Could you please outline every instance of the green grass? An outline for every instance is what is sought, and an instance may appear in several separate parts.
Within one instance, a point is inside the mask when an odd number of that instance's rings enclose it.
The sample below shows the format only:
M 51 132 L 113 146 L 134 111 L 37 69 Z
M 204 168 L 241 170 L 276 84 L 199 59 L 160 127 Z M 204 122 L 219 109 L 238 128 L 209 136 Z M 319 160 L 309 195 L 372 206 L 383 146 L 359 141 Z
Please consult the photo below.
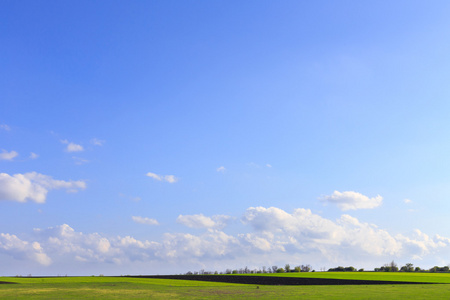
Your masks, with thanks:
M 0 281 L 15 282 L 19 284 L 0 284 L 0 299 L 157 299 L 287 299 L 324 299 L 431 299 L 450 299 L 450 284 L 416 285 L 387 285 L 333 286 L 262 286 L 220 283 L 178 280 L 117 277 L 67 277 L 45 278 L 29 278 L 1 277 Z M 282 274 L 275 274 L 281 276 L 292 276 L 355 279 L 394 280 L 415 281 L 422 281 L 424 277 L 430 282 L 449 282 L 450 274 L 435 274 L 373 273 L 369 272 L 359 273 L 318 273 Z

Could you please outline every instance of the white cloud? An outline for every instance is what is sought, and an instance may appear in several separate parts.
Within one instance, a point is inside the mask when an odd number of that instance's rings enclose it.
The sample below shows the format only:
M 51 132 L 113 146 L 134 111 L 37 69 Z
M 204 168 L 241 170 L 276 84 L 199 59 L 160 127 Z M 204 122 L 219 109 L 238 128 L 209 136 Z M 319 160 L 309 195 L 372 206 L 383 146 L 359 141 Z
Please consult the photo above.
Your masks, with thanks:
M 11 130 L 10 126 L 9 126 L 5 124 L 0 124 L 0 129 L 7 131 L 10 131 Z
M 320 200 L 332 203 L 337 205 L 340 209 L 344 211 L 348 210 L 367 209 L 371 209 L 380 206 L 382 203 L 383 198 L 379 195 L 375 196 L 377 197 L 370 198 L 362 194 L 352 191 L 343 191 L 345 192 L 334 191 L 332 195 L 323 197 Z
M 0 154 L 0 160 L 12 160 L 19 155 L 18 154 L 16 151 L 12 151 L 8 152 L 6 150 L 2 150 L 2 152 Z
M 56 189 L 65 189 L 69 192 L 75 192 L 81 189 L 85 189 L 86 185 L 85 181 L 70 181 L 56 180 L 49 176 L 33 172 L 30 173 L 9 175 L 5 173 L 0 173 L 0 200 L 8 200 L 22 202 L 29 200 L 39 203 L 43 203 L 45 202 L 48 191 Z
M 323 261 L 339 263 L 361 261 L 365 259 L 373 259 L 384 257 L 399 256 L 403 254 L 403 242 L 386 231 L 379 229 L 374 225 L 362 222 L 348 215 L 342 215 L 340 219 L 333 221 L 312 213 L 309 209 L 295 209 L 292 215 L 278 208 L 250 207 L 246 212 L 242 220 L 246 224 L 251 226 L 257 231 L 242 236 L 247 242 L 260 251 L 272 253 L 277 252 L 294 254 L 298 252 L 318 256 Z
M 149 225 L 159 225 L 159 222 L 157 220 L 145 217 L 136 216 L 132 216 L 132 220 L 137 223 Z
M 262 267 L 290 262 L 311 264 L 315 267 L 344 265 L 379 266 L 394 259 L 402 259 L 406 261 L 429 258 L 440 261 L 447 258 L 450 251 L 450 239 L 437 235 L 432 237 L 416 229 L 412 236 L 398 235 L 393 236 L 389 232 L 345 214 L 336 220 L 330 220 L 313 213 L 308 209 L 299 208 L 290 213 L 275 207 L 250 207 L 243 213 L 241 233 L 230 234 L 217 228 L 218 220 L 229 216 L 217 216 L 209 217 L 202 215 L 181 216 L 176 220 L 190 227 L 205 228 L 201 233 L 165 233 L 159 241 L 151 241 L 130 236 L 109 236 L 98 233 L 87 233 L 77 232 L 67 224 L 43 229 L 36 229 L 24 239 L 12 234 L 0 233 L 0 253 L 17 260 L 44 266 L 56 265 L 56 269 L 63 269 L 69 266 L 78 266 L 83 270 L 97 265 L 100 272 L 115 265 L 120 265 L 119 272 L 128 266 L 135 264 L 137 270 L 141 270 L 144 265 L 161 264 L 161 269 L 152 269 L 154 273 L 168 272 L 169 265 L 177 267 L 176 272 L 187 272 L 191 266 L 199 268 L 223 270 L 229 268 L 248 266 Z
M 226 170 L 227 169 L 223 166 L 221 166 L 215 170 L 218 172 L 222 172 L 223 174 Z
M 210 217 L 205 216 L 202 214 L 198 214 L 194 215 L 178 215 L 177 222 L 191 228 L 212 228 L 221 229 L 227 225 L 227 223 L 231 218 L 230 216 L 222 215 L 217 215 Z
M 40 156 L 39 155 L 33 152 L 31 152 L 29 158 L 32 159 L 36 159 Z
M 150 172 L 149 172 L 145 175 L 156 180 L 161 181 L 165 181 L 170 183 L 174 183 L 178 181 L 178 177 L 177 179 L 174 175 L 160 175 Z
M 8 255 L 16 259 L 23 260 L 33 261 L 45 266 L 50 265 L 52 261 L 43 250 L 41 246 L 38 242 L 32 242 L 24 241 L 20 239 L 15 235 L 0 233 L 0 253 Z
M 266 167 L 271 168 L 272 168 L 272 165 L 270 164 L 266 164 Z
M 96 146 L 103 146 L 106 141 L 105 140 L 101 140 L 96 138 L 92 138 L 90 142 L 92 142 L 90 143 Z
M 84 151 L 84 147 L 78 144 L 72 143 L 74 142 L 70 142 L 67 140 L 61 140 L 61 144 L 62 143 L 67 145 L 66 150 L 68 152 L 79 152 Z
M 408 204 L 412 203 L 412 200 L 408 199 L 404 199 L 404 203 L 407 204 Z

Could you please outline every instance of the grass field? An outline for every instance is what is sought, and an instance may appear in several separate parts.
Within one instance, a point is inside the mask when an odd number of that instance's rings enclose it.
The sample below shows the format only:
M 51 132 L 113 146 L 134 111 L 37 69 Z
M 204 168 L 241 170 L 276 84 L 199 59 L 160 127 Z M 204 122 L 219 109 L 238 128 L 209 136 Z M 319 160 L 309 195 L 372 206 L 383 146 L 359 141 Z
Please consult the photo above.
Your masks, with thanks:
M 408 285 L 374 285 L 322 286 L 263 286 L 249 285 L 177 280 L 118 277 L 66 277 L 44 278 L 29 278 L 1 277 L 0 281 L 14 282 L 18 284 L 0 284 L 0 299 L 146 299 L 243 299 L 296 299 L 300 298 L 309 299 L 444 299 L 450 299 L 450 284 Z M 450 283 L 450 274 L 382 273 L 361 272 L 349 273 L 318 273 L 304 273 L 276 274 L 280 276 L 297 276 L 347 279 L 363 279 L 403 281 L 446 283 Z

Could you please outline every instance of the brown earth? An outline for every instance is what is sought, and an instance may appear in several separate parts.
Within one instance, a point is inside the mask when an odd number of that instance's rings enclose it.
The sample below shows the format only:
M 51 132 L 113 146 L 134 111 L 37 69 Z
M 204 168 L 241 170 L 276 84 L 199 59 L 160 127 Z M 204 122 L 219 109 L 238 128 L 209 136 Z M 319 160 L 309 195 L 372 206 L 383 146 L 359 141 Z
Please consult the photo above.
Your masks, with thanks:
M 205 281 L 216 282 L 263 285 L 376 285 L 391 284 L 389 285 L 398 284 L 433 284 L 431 283 L 412 282 L 392 281 L 359 280 L 330 279 L 320 278 L 302 278 L 288 277 L 266 276 L 236 275 L 156 275 L 150 276 L 144 275 L 146 276 L 129 276 L 131 277 L 142 278 L 171 279 L 188 280 Z

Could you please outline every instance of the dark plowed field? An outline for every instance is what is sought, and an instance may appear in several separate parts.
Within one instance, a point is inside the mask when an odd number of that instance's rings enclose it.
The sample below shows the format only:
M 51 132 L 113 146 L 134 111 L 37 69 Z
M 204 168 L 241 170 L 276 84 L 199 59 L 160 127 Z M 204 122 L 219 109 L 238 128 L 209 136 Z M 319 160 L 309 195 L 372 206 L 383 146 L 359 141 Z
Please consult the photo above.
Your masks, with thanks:
M 411 282 L 391 281 L 358 280 L 331 279 L 319 278 L 303 278 L 287 277 L 265 276 L 260 276 L 240 275 L 236 276 L 232 275 L 157 275 L 153 276 L 133 276 L 131 277 L 146 278 L 191 280 L 202 281 L 219 282 L 230 283 L 249 284 L 266 285 L 383 285 L 390 284 L 388 285 L 401 284 L 432 284 L 430 283 Z
M 14 282 L 10 282 L 0 281 L 0 284 L 16 284 Z

